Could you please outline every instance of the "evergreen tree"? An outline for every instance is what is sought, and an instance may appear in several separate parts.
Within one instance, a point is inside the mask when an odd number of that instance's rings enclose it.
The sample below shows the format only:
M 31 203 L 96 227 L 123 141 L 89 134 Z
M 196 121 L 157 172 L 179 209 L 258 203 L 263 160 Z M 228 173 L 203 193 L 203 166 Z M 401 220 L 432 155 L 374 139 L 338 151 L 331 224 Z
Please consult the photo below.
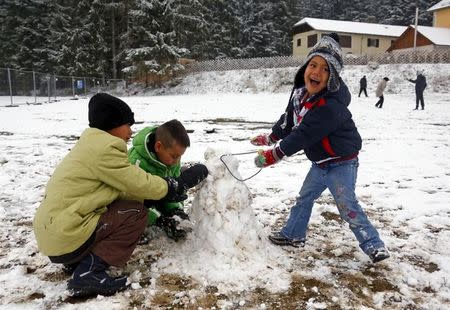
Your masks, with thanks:
M 108 46 L 104 40 L 105 24 L 105 20 L 103 15 L 104 7 L 100 0 L 83 0 L 79 1 L 61 1 L 60 9 L 66 18 L 65 22 L 58 18 L 58 22 L 64 23 L 66 27 L 58 33 L 55 39 L 58 49 L 56 54 L 57 64 L 59 69 L 70 75 L 86 76 L 89 75 L 99 75 L 104 76 L 107 69 L 106 54 L 108 51 Z
M 205 32 L 205 36 L 203 39 L 203 52 L 202 59 L 238 58 L 242 54 L 242 47 L 238 44 L 240 29 L 240 18 L 237 13 L 239 5 L 239 1 L 233 0 L 202 0 L 203 4 L 206 9 L 205 20 L 208 26 Z
M 45 1 L 37 0 L 15 1 L 8 0 L 3 2 L 0 8 L 0 18 L 1 22 L 0 35 L 1 47 L 0 66 L 6 67 L 27 69 L 28 70 L 49 70 L 47 65 L 49 56 L 45 48 L 47 43 L 48 31 L 48 21 L 46 11 Z
M 180 67 L 177 63 L 178 59 L 187 53 L 187 50 L 180 48 L 175 45 L 176 34 L 173 28 L 173 11 L 170 5 L 171 1 L 159 0 L 136 0 L 133 4 L 132 8 L 129 12 L 129 30 L 126 36 L 126 40 L 129 47 L 125 52 L 125 60 L 128 66 L 123 70 L 145 80 L 146 85 L 148 85 L 150 77 L 154 83 L 158 84 L 168 77 L 175 73 Z
M 435 4 L 436 0 L 419 0 L 412 2 L 405 0 L 355 0 L 332 0 L 327 2 L 310 0 L 282 0 L 273 2 L 268 0 L 70 0 L 1 0 L 0 7 L 0 66 L 79 76 L 96 75 L 111 77 L 121 76 L 124 68 L 130 72 L 140 72 L 145 77 L 152 75 L 155 80 L 171 74 L 178 69 L 177 59 L 185 56 L 199 60 L 227 58 L 260 57 L 291 54 L 292 44 L 291 29 L 295 23 L 306 17 L 403 25 L 414 24 L 416 2 L 419 9 L 419 25 L 431 25 L 432 14 L 425 10 Z
M 199 0 L 172 0 L 170 6 L 173 11 L 173 24 L 172 26 L 176 34 L 176 45 L 182 48 L 186 49 L 187 53 L 186 57 L 197 59 L 202 57 L 203 51 L 204 40 L 207 35 L 209 26 L 204 18 L 208 11 Z

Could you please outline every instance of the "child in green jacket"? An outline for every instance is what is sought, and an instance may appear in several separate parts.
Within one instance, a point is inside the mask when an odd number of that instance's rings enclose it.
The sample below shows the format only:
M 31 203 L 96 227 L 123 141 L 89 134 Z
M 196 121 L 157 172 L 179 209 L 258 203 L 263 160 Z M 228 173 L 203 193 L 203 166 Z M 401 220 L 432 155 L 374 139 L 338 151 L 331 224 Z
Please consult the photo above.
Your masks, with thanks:
M 167 122 L 159 126 L 146 127 L 138 132 L 133 139 L 133 145 L 129 152 L 128 156 L 131 163 L 137 165 L 145 171 L 154 175 L 164 177 L 179 177 L 181 173 L 181 168 L 180 159 L 190 145 L 190 140 L 185 128 L 179 121 L 174 119 Z M 178 241 L 186 236 L 186 231 L 177 227 L 179 220 L 189 220 L 189 216 L 185 213 L 181 202 L 171 202 L 163 201 L 145 200 L 144 204 L 148 209 L 148 225 L 150 226 L 155 224 L 161 227 L 171 239 Z M 198 171 L 199 176 L 196 182 L 200 182 L 207 176 L 208 172 L 207 167 L 201 164 L 197 164 L 192 168 Z

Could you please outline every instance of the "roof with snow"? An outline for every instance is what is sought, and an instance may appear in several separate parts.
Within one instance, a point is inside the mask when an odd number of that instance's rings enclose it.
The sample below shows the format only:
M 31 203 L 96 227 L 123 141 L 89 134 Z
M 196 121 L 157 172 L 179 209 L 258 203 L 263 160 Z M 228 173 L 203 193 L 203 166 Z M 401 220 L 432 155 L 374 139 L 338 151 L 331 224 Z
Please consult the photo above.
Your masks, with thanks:
M 325 19 L 309 18 L 304 18 L 295 24 L 293 28 L 296 29 L 301 29 L 301 26 L 308 25 L 312 28 L 316 30 L 322 31 L 343 33 L 364 34 L 384 36 L 393 37 L 399 37 L 407 28 L 406 26 L 386 25 L 382 24 L 366 23 L 360 22 L 342 21 Z M 303 31 L 297 31 L 295 33 L 305 32 Z
M 433 27 L 425 26 L 418 26 L 417 29 L 418 32 L 430 40 L 433 44 L 438 45 L 443 45 L 450 46 L 450 28 Z M 410 26 L 413 28 L 414 30 L 414 26 Z
M 450 0 L 442 0 L 433 6 L 428 9 L 427 11 L 433 11 L 445 8 L 450 7 Z

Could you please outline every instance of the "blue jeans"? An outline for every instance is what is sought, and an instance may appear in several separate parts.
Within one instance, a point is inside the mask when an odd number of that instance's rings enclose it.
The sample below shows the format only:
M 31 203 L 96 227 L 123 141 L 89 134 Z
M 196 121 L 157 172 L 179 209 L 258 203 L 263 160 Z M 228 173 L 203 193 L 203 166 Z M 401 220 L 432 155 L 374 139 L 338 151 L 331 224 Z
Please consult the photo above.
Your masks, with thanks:
M 348 223 L 350 228 L 354 234 L 359 243 L 360 248 L 367 254 L 371 254 L 373 250 L 384 246 L 375 227 L 370 222 L 358 202 L 355 195 L 355 187 L 359 163 L 357 158 L 351 160 L 335 163 L 330 163 L 326 167 L 322 168 L 313 163 L 311 168 L 306 177 L 297 199 L 296 204 L 292 207 L 289 218 L 281 232 L 282 236 L 292 239 L 302 240 L 306 239 L 306 233 L 314 202 L 322 193 L 328 187 L 337 205 L 341 218 Z

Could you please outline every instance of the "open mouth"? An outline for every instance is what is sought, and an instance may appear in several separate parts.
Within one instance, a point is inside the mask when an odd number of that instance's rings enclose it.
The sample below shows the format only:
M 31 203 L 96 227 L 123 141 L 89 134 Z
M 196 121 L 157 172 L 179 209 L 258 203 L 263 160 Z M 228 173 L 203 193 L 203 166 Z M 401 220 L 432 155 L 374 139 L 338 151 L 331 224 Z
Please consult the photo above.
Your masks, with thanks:
M 314 86 L 318 86 L 320 83 L 320 81 L 313 79 L 310 78 L 310 83 Z

